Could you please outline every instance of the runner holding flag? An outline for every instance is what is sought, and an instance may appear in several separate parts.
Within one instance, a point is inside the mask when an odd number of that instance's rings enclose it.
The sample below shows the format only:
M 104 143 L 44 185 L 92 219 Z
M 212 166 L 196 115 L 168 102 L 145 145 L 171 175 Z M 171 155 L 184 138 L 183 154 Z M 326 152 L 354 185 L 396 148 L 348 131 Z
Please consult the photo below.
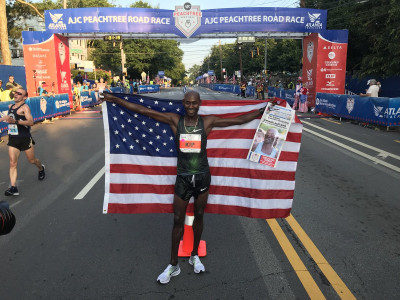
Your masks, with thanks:
M 195 91 L 189 91 L 184 95 L 183 104 L 186 113 L 182 116 L 174 113 L 167 112 L 163 113 L 146 107 L 141 105 L 129 102 L 110 94 L 104 94 L 104 100 L 110 102 L 115 103 L 135 112 L 152 118 L 160 122 L 168 124 L 171 128 L 174 134 L 177 148 L 177 174 L 174 191 L 173 210 L 174 208 L 174 223 L 172 231 L 172 235 L 171 256 L 169 264 L 165 270 L 158 276 L 157 281 L 163 284 L 169 283 L 171 276 L 176 276 L 180 274 L 180 269 L 178 263 L 178 255 L 179 243 L 182 237 L 184 230 L 184 223 L 187 206 L 191 197 L 194 196 L 194 220 L 193 224 L 194 240 L 193 250 L 190 257 L 189 262 L 194 268 L 195 273 L 205 272 L 204 266 L 199 259 L 197 251 L 203 230 L 203 220 L 204 210 L 207 203 L 211 178 L 206 150 L 207 144 L 207 136 L 214 127 L 226 127 L 234 125 L 240 125 L 251 121 L 261 116 L 265 108 L 247 113 L 234 118 L 221 118 L 211 115 L 203 116 L 199 116 L 198 112 L 201 105 L 200 94 Z

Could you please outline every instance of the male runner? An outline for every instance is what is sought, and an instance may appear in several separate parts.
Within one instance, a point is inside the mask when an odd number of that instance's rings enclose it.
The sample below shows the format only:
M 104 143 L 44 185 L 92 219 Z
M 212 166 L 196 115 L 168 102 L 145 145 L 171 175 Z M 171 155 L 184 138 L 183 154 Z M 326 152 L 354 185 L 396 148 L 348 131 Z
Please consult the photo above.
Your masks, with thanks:
M 108 94 L 104 94 L 104 100 L 118 104 L 127 108 L 132 111 L 142 114 L 164 123 L 169 124 L 175 136 L 177 148 L 179 149 L 177 157 L 177 176 L 174 191 L 174 198 L 173 202 L 174 214 L 174 223 L 172 233 L 172 241 L 170 262 L 166 269 L 158 276 L 157 281 L 163 284 L 169 283 L 171 277 L 179 275 L 180 269 L 178 262 L 178 254 L 179 244 L 184 231 L 184 222 L 187 206 L 191 197 L 194 196 L 194 220 L 193 224 L 194 238 L 194 244 L 189 263 L 194 266 L 194 273 L 204 272 L 205 268 L 198 256 L 198 249 L 203 229 L 203 220 L 204 210 L 207 203 L 211 178 L 206 150 L 207 140 L 207 136 L 214 127 L 224 127 L 243 124 L 248 122 L 262 115 L 264 108 L 233 118 L 223 119 L 212 115 L 200 116 L 198 114 L 201 103 L 199 92 L 194 91 L 189 91 L 184 95 L 183 104 L 185 111 L 184 117 L 174 113 L 164 113 L 153 110 L 138 104 L 132 103 Z
M 15 104 L 10 104 L 9 107 L 8 115 L 0 118 L 0 122 L 4 121 L 8 123 L 8 129 L 9 139 L 8 144 L 9 148 L 10 168 L 9 172 L 11 185 L 5 192 L 5 196 L 20 195 L 16 186 L 17 176 L 17 169 L 18 159 L 21 151 L 24 151 L 29 162 L 37 166 L 39 170 L 38 179 L 42 181 L 45 177 L 45 166 L 35 156 L 33 146 L 34 142 L 30 133 L 30 128 L 34 123 L 29 106 L 25 102 L 28 96 L 27 91 L 19 87 L 14 93 L 14 98 Z

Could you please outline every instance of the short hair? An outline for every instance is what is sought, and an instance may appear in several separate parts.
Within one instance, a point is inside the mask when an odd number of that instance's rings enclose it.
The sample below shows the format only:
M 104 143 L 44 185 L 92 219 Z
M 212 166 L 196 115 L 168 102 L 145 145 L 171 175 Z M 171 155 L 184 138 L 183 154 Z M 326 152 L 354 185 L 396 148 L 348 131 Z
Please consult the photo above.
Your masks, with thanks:
M 370 81 L 370 85 L 376 85 L 377 83 L 378 82 L 374 79 L 371 79 Z

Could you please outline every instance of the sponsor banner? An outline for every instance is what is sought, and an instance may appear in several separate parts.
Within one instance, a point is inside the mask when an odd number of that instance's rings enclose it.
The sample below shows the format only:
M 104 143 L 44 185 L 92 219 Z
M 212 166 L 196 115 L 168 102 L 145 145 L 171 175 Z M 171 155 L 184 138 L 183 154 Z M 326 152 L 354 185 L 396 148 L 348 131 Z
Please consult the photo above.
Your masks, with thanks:
M 282 88 L 272 87 L 274 86 L 269 86 L 268 89 L 268 97 L 276 97 L 282 99 L 283 99 L 291 106 L 293 106 L 294 100 L 295 90 L 290 90 L 288 89 L 286 90 Z
M 39 96 L 38 90 L 40 83 L 45 83 L 44 88 L 50 93 L 52 88 L 56 85 L 57 79 L 56 69 L 54 65 L 55 58 L 54 35 L 43 34 L 40 39 L 41 32 L 24 31 L 23 34 L 24 43 L 27 36 L 32 36 L 32 40 L 37 40 L 36 44 L 23 44 L 25 69 L 26 75 L 27 89 L 29 96 Z
M 149 93 L 160 92 L 160 86 L 158 85 L 139 85 L 138 89 L 138 93 Z
M 212 90 L 226 92 L 237 94 L 240 94 L 240 87 L 237 85 L 219 84 L 213 84 L 208 87 L 212 89 Z
M 55 58 L 57 73 L 57 78 L 56 93 L 58 94 L 69 93 L 72 97 L 71 76 L 69 57 L 70 57 L 69 48 L 68 38 L 57 34 L 54 36 Z
M 315 111 L 345 118 L 351 119 L 388 126 L 400 126 L 400 98 L 385 98 L 381 97 L 377 98 L 371 97 L 361 97 L 357 95 L 342 95 L 323 93 L 317 93 Z
M 68 94 L 62 94 L 58 95 L 41 97 L 31 97 L 26 99 L 25 101 L 30 108 L 31 112 L 34 122 L 40 121 L 49 118 L 70 113 L 69 100 Z M 9 101 L 7 102 L 0 102 L 0 115 L 7 115 L 8 111 L 8 107 L 10 104 L 14 104 L 14 101 Z M 7 132 L 8 124 L 4 122 L 0 122 L 0 133 L 4 136 Z
M 23 39 L 24 59 L 28 94 L 32 96 L 39 96 L 38 89 L 40 85 L 49 93 L 62 94 L 67 93 L 72 96 L 71 88 L 70 71 L 69 58 L 68 39 L 62 36 L 50 34 L 47 32 L 23 31 L 22 35 Z
M 308 93 L 307 97 L 308 105 L 314 107 L 315 105 L 316 82 L 317 80 L 317 62 L 318 42 L 319 42 L 318 38 L 318 34 L 314 33 L 303 39 L 303 67 L 302 80 L 303 87 L 308 88 Z
M 344 94 L 345 90 L 346 63 L 347 51 L 347 36 L 348 32 L 345 30 L 333 30 L 329 31 L 329 35 L 325 34 L 326 38 L 322 35 L 318 33 L 318 52 L 317 73 L 316 92 L 325 93 Z M 336 35 L 341 38 L 336 39 Z M 338 40 L 343 42 L 333 42 Z M 328 40 L 327 38 L 331 39 L 333 40 Z
M 282 31 L 299 32 L 319 32 L 325 30 L 328 11 L 304 8 L 276 8 L 272 7 L 234 8 L 203 10 L 198 6 L 192 6 L 189 2 L 183 6 L 176 6 L 175 11 L 171 10 L 139 8 L 82 8 L 50 10 L 45 11 L 45 22 L 46 30 L 56 33 L 114 32 L 125 33 L 158 33 L 163 34 L 168 33 L 183 37 L 189 37 L 201 34 L 221 32 L 247 32 L 251 31 L 260 32 L 271 31 L 278 32 Z

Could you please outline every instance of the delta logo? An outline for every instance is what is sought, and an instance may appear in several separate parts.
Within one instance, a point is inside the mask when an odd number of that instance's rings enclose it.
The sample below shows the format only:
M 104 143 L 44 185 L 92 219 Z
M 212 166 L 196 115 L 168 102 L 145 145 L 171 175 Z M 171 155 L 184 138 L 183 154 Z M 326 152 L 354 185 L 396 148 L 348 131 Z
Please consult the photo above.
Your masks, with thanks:
M 53 22 L 49 24 L 48 28 L 51 30 L 66 30 L 66 25 L 63 21 L 63 14 L 52 14 L 50 11 L 49 13 L 50 17 L 52 21 Z
M 308 23 L 306 23 L 305 28 L 308 29 L 322 29 L 322 21 L 321 23 L 320 18 L 321 14 L 320 13 L 312 14 L 311 15 L 308 11 L 308 15 L 310 22 Z

